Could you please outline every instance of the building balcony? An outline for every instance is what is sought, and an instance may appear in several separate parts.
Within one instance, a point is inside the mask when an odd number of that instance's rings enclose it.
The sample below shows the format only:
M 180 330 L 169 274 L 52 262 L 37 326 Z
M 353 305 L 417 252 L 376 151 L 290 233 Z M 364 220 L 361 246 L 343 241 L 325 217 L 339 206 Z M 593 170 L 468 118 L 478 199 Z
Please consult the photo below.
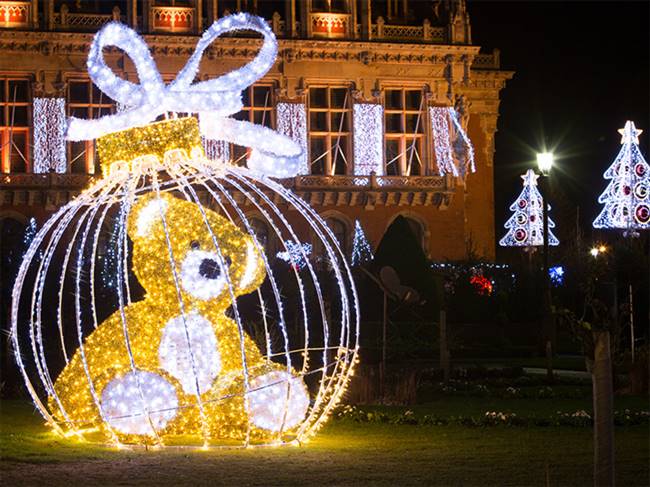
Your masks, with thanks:
M 50 29 L 60 31 L 83 31 L 94 32 L 98 30 L 105 24 L 111 21 L 118 21 L 125 22 L 126 18 L 122 16 L 119 7 L 115 6 L 110 14 L 80 13 L 77 12 L 73 13 L 69 12 L 69 8 L 65 4 L 61 6 L 60 13 L 53 14 L 52 19 L 52 25 Z
M 0 1 L 0 27 L 7 28 L 30 28 L 31 8 L 31 2 L 27 1 Z
M 196 32 L 196 12 L 194 7 L 178 7 L 156 6 L 151 8 L 151 24 L 153 32 L 184 33 L 192 33 Z
M 479 54 L 474 57 L 471 68 L 473 69 L 486 70 L 496 70 L 500 69 L 500 53 L 499 49 L 494 49 L 492 53 L 483 54 Z
M 398 25 L 386 24 L 382 17 L 378 17 L 376 23 L 371 25 L 371 38 L 374 40 L 382 40 L 402 42 L 422 42 L 445 43 L 447 34 L 447 28 L 439 26 L 431 26 L 429 19 L 424 19 L 422 25 Z
M 338 13 L 311 13 L 310 16 L 308 37 L 342 38 L 348 38 L 353 37 L 352 32 L 351 15 Z
M 454 179 L 450 177 L 431 176 L 331 176 L 302 175 L 279 181 L 283 186 L 293 191 L 312 206 L 361 206 L 367 209 L 371 209 L 377 206 L 433 206 L 443 209 L 448 206 L 455 189 Z M 96 179 L 93 175 L 81 174 L 56 174 L 0 174 L 0 206 L 44 206 L 52 209 L 68 202 Z M 235 200 L 243 205 L 252 204 L 249 200 L 233 191 Z

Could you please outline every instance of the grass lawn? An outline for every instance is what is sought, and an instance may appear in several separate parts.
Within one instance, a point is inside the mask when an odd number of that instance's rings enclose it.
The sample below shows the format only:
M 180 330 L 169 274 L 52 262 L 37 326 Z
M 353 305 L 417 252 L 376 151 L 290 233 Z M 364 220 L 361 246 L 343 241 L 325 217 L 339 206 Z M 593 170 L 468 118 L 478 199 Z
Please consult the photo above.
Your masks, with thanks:
M 590 485 L 592 481 L 592 430 L 588 427 L 509 427 L 421 426 L 374 423 L 358 423 L 348 420 L 332 420 L 316 438 L 306 446 L 258 450 L 189 451 L 185 450 L 143 451 L 118 451 L 57 438 L 45 429 L 40 418 L 26 402 L 3 401 L 0 413 L 0 479 L 3 485 L 170 485 L 444 485 L 481 486 L 485 485 L 514 486 L 545 485 L 547 476 L 551 485 Z M 617 479 L 620 486 L 648 485 L 648 426 L 616 428 Z M 466 414 L 490 409 L 483 398 L 450 398 L 418 408 L 418 412 Z M 548 399 L 550 411 L 564 407 Z M 524 406 L 508 400 L 513 409 Z

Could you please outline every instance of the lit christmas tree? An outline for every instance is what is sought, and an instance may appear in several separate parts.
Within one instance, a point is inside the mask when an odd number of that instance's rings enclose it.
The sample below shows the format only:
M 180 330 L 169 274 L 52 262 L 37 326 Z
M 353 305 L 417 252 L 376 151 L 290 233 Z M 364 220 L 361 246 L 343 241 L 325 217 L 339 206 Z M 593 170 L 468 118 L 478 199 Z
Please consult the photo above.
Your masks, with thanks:
M 353 266 L 365 263 L 373 259 L 373 253 L 359 221 L 355 220 L 355 231 L 353 239 L 353 244 L 351 260 Z
M 517 199 L 509 208 L 513 213 L 504 226 L 509 232 L 498 242 L 502 246 L 510 246 L 525 247 L 540 246 L 544 244 L 543 225 L 543 199 L 537 188 L 537 180 L 539 176 L 530 168 L 522 177 L 524 187 Z M 554 246 L 559 245 L 559 241 L 550 229 L 556 227 L 550 217 L 548 221 L 549 235 L 548 244 Z
M 619 130 L 622 136 L 621 142 L 622 147 L 614 162 L 604 174 L 604 178 L 611 180 L 609 184 L 597 201 L 605 206 L 592 224 L 596 228 L 615 228 L 633 232 L 639 230 L 650 228 L 650 167 L 642 155 L 638 147 L 639 141 L 638 137 L 643 131 L 635 128 L 633 121 L 627 121 L 624 128 Z
M 31 218 L 27 227 L 23 238 L 23 242 L 26 250 L 30 246 L 37 232 L 37 224 L 35 219 Z

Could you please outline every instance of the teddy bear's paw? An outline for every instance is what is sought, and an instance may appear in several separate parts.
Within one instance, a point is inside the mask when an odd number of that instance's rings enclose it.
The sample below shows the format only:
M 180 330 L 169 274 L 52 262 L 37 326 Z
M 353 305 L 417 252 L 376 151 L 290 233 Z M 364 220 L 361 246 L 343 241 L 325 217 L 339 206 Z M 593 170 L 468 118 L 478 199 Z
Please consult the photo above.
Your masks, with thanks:
M 155 431 L 162 430 L 176 415 L 176 410 L 178 402 L 174 386 L 165 379 L 156 373 L 141 371 L 128 373 L 109 382 L 103 390 L 101 396 L 101 402 L 102 414 L 111 427 L 124 434 L 147 435 L 153 435 Z
M 251 391 L 248 395 L 249 414 L 252 423 L 260 428 L 272 431 L 277 431 L 290 429 L 300 424 L 304 418 L 309 406 L 309 393 L 301 377 L 294 377 L 285 371 L 273 371 L 254 378 L 250 382 Z
M 215 333 L 211 323 L 197 312 L 193 311 L 184 316 L 179 316 L 168 321 L 163 330 L 162 337 L 158 351 L 160 367 L 179 381 L 185 393 L 194 395 L 198 393 L 202 394 L 210 389 L 214 380 L 220 372 L 222 366 Z

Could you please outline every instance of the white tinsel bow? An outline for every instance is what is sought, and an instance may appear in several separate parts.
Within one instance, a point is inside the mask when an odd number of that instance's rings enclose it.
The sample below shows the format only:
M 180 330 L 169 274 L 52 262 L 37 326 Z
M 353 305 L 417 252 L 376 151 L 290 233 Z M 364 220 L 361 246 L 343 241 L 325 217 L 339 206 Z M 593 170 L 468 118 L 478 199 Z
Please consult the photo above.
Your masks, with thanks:
M 87 120 L 70 117 L 65 138 L 73 141 L 94 139 L 110 133 L 148 124 L 165 112 L 199 113 L 201 133 L 207 138 L 225 141 L 252 148 L 248 161 L 249 168 L 269 176 L 290 177 L 298 173 L 303 155 L 301 147 L 289 138 L 263 126 L 228 118 L 242 109 L 241 92 L 265 75 L 274 63 L 277 53 L 277 41 L 267 23 L 260 17 L 240 13 L 219 19 L 203 34 L 188 62 L 169 85 L 165 85 L 145 42 L 135 31 L 123 24 L 115 22 L 108 23 L 95 35 L 87 61 L 88 72 L 93 82 L 109 97 L 127 107 L 126 111 L 92 120 Z M 263 44 L 257 56 L 248 64 L 217 78 L 193 84 L 204 51 L 219 35 L 236 30 L 252 30 L 263 34 Z M 105 63 L 103 49 L 106 45 L 121 48 L 134 62 L 140 82 L 136 84 L 118 77 Z

